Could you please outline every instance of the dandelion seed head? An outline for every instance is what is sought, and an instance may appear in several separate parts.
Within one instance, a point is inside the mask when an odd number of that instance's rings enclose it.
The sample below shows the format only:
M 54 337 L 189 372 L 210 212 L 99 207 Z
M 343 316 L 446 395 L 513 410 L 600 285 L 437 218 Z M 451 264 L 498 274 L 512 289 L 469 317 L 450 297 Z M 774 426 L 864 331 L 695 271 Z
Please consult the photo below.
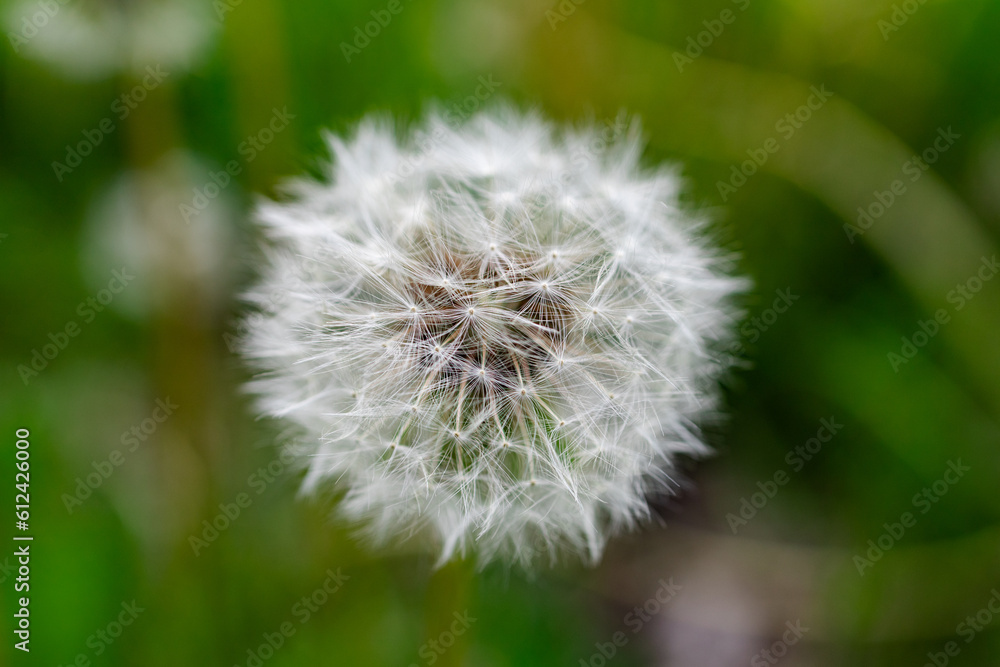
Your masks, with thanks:
M 141 77 L 161 68 L 167 74 L 182 69 L 190 69 L 206 56 L 218 31 L 216 16 L 208 4 L 194 0 L 89 0 L 85 2 L 60 2 L 49 9 L 27 0 L 15 0 L 5 6 L 4 17 L 9 31 L 20 34 L 24 28 L 23 21 L 44 8 L 46 21 L 18 50 L 24 55 L 52 65 L 68 76 L 84 80 L 98 79 L 115 72 L 124 72 Z
M 333 160 L 325 182 L 301 181 L 289 185 L 290 199 L 260 205 L 257 216 L 269 236 L 266 265 L 249 299 L 270 305 L 251 322 L 243 353 L 259 374 L 249 383 L 260 411 L 295 424 L 307 491 L 344 490 L 337 509 L 378 545 L 408 541 L 434 547 L 442 561 L 475 551 L 481 564 L 496 559 L 528 565 L 569 552 L 596 563 L 609 537 L 648 518 L 647 494 L 664 491 L 677 455 L 705 453 L 696 424 L 716 409 L 716 380 L 728 365 L 722 350 L 733 329 L 731 298 L 744 284 L 726 274 L 730 263 L 708 244 L 699 219 L 683 212 L 677 201 L 679 186 L 671 171 L 640 168 L 640 138 L 635 126 L 608 144 L 596 128 L 560 129 L 533 115 L 503 107 L 477 114 L 458 127 L 432 115 L 422 135 L 436 138 L 417 146 L 380 120 L 365 120 L 351 139 L 329 138 Z M 572 146 L 605 146 L 581 159 Z M 383 183 L 377 194 L 362 191 L 359 183 Z

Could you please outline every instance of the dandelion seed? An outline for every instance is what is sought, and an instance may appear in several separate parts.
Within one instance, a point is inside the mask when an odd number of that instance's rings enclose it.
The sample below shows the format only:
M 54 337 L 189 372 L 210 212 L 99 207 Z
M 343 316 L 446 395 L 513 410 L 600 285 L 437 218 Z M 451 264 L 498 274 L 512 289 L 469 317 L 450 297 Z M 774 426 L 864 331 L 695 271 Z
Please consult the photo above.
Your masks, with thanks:
M 482 564 L 497 558 L 526 565 L 567 552 L 596 563 L 610 536 L 635 526 L 650 515 L 645 494 L 661 491 L 677 455 L 706 452 L 693 425 L 713 412 L 733 321 L 732 296 L 744 283 L 725 274 L 729 264 L 703 239 L 698 219 L 682 215 L 672 172 L 639 168 L 640 142 L 636 130 L 583 160 L 575 159 L 580 147 L 597 145 L 598 129 L 560 130 L 531 115 L 505 108 L 477 114 L 457 128 L 434 115 L 424 131 L 436 141 L 422 146 L 396 137 L 388 124 L 365 120 L 351 140 L 329 139 L 334 159 L 328 182 L 302 181 L 292 184 L 290 201 L 262 204 L 257 214 L 272 240 L 261 280 L 248 297 L 282 294 L 262 316 L 250 320 L 244 355 L 260 373 L 250 385 L 260 411 L 297 425 L 296 445 L 307 471 L 305 490 L 343 489 L 339 510 L 379 545 L 411 540 L 436 548 L 442 562 L 474 550 Z M 360 185 L 393 173 L 376 192 L 365 193 Z M 373 314 L 382 340 L 372 341 Z

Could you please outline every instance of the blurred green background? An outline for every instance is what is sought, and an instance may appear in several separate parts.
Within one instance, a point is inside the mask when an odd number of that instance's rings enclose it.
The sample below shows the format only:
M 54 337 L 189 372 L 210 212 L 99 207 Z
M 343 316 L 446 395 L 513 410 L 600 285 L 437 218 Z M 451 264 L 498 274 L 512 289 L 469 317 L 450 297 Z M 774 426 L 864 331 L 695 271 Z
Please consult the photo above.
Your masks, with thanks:
M 0 339 L 3 508 L 14 507 L 14 430 L 31 432 L 31 654 L 14 651 L 14 518 L 5 514 L 0 553 L 0 664 L 65 665 L 635 665 L 997 665 L 1000 656 L 1000 570 L 1000 280 L 992 280 L 1000 225 L 1000 3 L 983 0 L 712 0 L 708 2 L 569 0 L 244 0 L 146 2 L 34 0 L 1 4 L 6 38 L 0 57 Z M 473 576 L 413 553 L 370 553 L 329 517 L 331 505 L 297 500 L 295 478 L 276 456 L 280 426 L 254 420 L 239 387 L 247 375 L 230 349 L 257 241 L 247 211 L 289 175 L 319 171 L 323 128 L 345 133 L 368 111 L 391 112 L 405 127 L 437 100 L 456 120 L 501 97 L 565 120 L 611 121 L 622 108 L 642 119 L 649 141 L 647 163 L 676 162 L 684 169 L 689 205 L 714 217 L 720 242 L 742 255 L 741 270 L 755 280 L 737 353 L 746 361 L 726 384 L 729 420 L 706 428 L 717 457 L 684 465 L 687 481 L 679 497 L 653 499 L 661 522 L 613 542 L 596 570 L 569 564 L 531 575 L 496 566 Z

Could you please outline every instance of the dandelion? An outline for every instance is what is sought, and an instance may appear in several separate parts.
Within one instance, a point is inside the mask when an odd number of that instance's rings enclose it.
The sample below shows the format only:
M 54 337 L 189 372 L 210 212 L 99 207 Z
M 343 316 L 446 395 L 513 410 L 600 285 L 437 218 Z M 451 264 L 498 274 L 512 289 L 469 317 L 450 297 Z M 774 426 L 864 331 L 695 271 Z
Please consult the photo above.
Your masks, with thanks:
M 295 424 L 295 442 L 306 470 L 303 491 L 340 490 L 339 511 L 378 544 L 412 540 L 433 546 L 443 562 L 474 550 L 481 564 L 497 558 L 527 565 L 568 553 L 596 563 L 609 537 L 649 517 L 646 495 L 671 489 L 676 455 L 707 452 L 695 424 L 715 411 L 717 378 L 729 361 L 718 352 L 733 327 L 731 297 L 743 283 L 726 275 L 726 261 L 704 241 L 703 224 L 678 206 L 679 179 L 670 171 L 640 169 L 641 141 L 635 124 L 609 143 L 594 128 L 558 129 L 534 115 L 499 107 L 453 127 L 435 114 L 408 139 L 399 140 L 388 121 L 364 120 L 351 140 L 329 137 L 334 160 L 322 181 L 299 180 L 289 185 L 287 201 L 262 203 L 257 214 L 270 240 L 263 276 L 248 298 L 259 307 L 243 351 L 259 373 L 249 386 L 262 413 Z
M 84 225 L 85 264 L 95 286 L 106 280 L 107 267 L 127 265 L 136 277 L 110 306 L 135 316 L 145 317 L 179 303 L 195 303 L 204 308 L 203 315 L 209 315 L 224 307 L 233 267 L 229 250 L 234 244 L 234 225 L 237 207 L 229 193 L 222 192 L 186 223 L 179 209 L 191 204 L 192 192 L 211 182 L 211 167 L 191 152 L 175 150 L 145 168 L 123 172 L 101 192 L 90 207 Z
M 169 71 L 190 69 L 206 55 L 217 31 L 209 3 L 190 0 L 54 0 L 39 3 L 33 0 L 16 0 L 8 5 L 5 15 L 9 39 L 15 51 L 53 66 L 68 76 L 84 80 L 104 77 L 119 71 L 144 76 L 147 67 L 162 67 Z

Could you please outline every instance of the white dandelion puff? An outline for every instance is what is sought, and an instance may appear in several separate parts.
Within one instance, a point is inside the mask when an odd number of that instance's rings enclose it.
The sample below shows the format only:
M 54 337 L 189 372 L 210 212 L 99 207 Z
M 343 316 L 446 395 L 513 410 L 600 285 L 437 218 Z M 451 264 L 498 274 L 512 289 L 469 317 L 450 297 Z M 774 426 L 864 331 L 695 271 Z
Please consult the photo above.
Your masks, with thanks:
M 15 51 L 53 66 L 68 76 L 84 80 L 102 78 L 119 71 L 147 78 L 168 75 L 175 69 L 190 70 L 207 55 L 218 27 L 209 3 L 192 0 L 51 0 L 47 3 L 29 0 L 13 0 L 4 12 L 11 42 Z
M 671 171 L 640 168 L 641 143 L 636 125 L 608 144 L 596 128 L 558 129 L 534 115 L 503 108 L 480 113 L 456 128 L 434 115 L 413 139 L 399 140 L 388 121 L 364 120 L 350 141 L 329 137 L 333 160 L 324 181 L 295 181 L 287 201 L 262 203 L 257 214 L 270 240 L 263 277 L 248 297 L 264 311 L 253 318 L 243 352 L 259 375 L 249 384 L 262 413 L 293 422 L 306 473 L 303 490 L 340 489 L 339 512 L 361 525 L 375 544 L 414 539 L 434 545 L 442 562 L 474 550 L 482 564 L 498 558 L 526 565 L 567 552 L 596 563 L 609 537 L 648 518 L 647 494 L 669 490 L 676 455 L 705 453 L 696 423 L 715 410 L 718 378 L 729 362 L 721 350 L 733 328 L 732 296 L 744 283 L 727 275 L 728 262 L 706 242 L 702 224 L 678 205 L 679 181 Z

